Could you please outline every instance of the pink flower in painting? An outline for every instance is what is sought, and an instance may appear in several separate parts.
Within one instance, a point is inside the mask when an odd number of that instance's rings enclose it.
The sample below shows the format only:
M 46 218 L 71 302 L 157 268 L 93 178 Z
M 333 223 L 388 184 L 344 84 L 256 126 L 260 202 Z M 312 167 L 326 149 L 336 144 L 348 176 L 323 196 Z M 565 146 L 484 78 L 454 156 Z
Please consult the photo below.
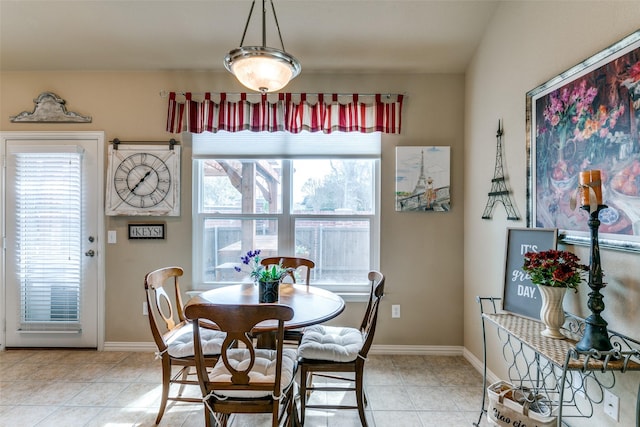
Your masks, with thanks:
M 639 61 L 629 67 L 628 74 L 630 80 L 633 81 L 639 81 L 640 79 L 640 61 Z
M 546 121 L 553 127 L 564 127 L 570 125 L 568 123 L 577 124 L 584 115 L 589 112 L 591 105 L 597 94 L 597 89 L 591 86 L 587 88 L 587 84 L 586 80 L 582 80 L 578 84 L 571 87 L 565 87 L 551 93 L 550 92 L 548 104 L 544 110 L 543 115 Z
M 619 118 L 625 111 L 625 106 L 621 104 L 609 111 L 606 106 L 600 105 L 597 111 L 593 112 L 594 113 L 589 112 L 582 117 L 576 124 L 573 135 L 576 141 L 582 141 L 587 140 L 595 134 L 602 138 L 606 138 L 611 132 L 611 131 L 616 125 Z
M 622 83 L 629 91 L 630 96 L 632 101 L 632 105 L 635 110 L 640 110 L 640 61 L 639 61 L 629 67 L 627 71 L 627 77 Z

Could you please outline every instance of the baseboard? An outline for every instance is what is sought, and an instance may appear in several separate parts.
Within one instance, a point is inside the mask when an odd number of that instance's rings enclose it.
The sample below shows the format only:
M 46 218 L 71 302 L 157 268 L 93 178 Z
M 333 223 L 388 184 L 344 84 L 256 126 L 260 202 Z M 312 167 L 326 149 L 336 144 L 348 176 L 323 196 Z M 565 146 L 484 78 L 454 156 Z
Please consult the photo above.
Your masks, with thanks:
M 483 373 L 484 365 L 483 361 L 476 358 L 474 354 L 470 352 L 465 348 L 463 351 L 463 356 L 478 372 Z M 492 384 L 500 380 L 500 378 L 491 371 L 492 370 L 487 369 L 487 385 Z
M 458 356 L 463 354 L 463 347 L 457 346 L 417 346 L 395 345 L 373 345 L 370 350 L 370 354 L 422 355 Z M 132 352 L 137 351 L 147 351 L 154 352 L 158 350 L 153 342 L 105 342 L 104 347 L 104 351 L 128 351 Z
M 478 372 L 483 373 L 483 362 L 475 357 L 473 354 L 461 346 L 440 346 L 400 345 L 373 345 L 370 350 L 370 354 L 375 355 L 415 355 L 448 356 L 463 356 Z M 104 347 L 104 351 L 143 352 L 156 352 L 157 348 L 153 342 L 105 342 Z M 487 369 L 487 382 L 491 383 L 499 381 L 500 378 Z
M 151 342 L 104 342 L 104 351 L 110 351 L 133 352 L 154 352 L 158 351 L 155 343 Z
M 417 346 L 395 345 L 373 345 L 370 350 L 370 354 L 378 354 L 417 355 L 433 355 L 452 356 L 463 355 L 463 347 L 457 346 Z M 128 351 L 132 352 L 139 351 L 149 351 L 154 352 L 158 350 L 153 342 L 105 342 L 104 347 L 104 351 Z
M 455 346 L 422 346 L 416 345 L 412 346 L 400 345 L 371 345 L 370 354 L 377 355 L 383 354 L 396 355 L 430 355 L 453 356 L 463 355 L 463 347 Z

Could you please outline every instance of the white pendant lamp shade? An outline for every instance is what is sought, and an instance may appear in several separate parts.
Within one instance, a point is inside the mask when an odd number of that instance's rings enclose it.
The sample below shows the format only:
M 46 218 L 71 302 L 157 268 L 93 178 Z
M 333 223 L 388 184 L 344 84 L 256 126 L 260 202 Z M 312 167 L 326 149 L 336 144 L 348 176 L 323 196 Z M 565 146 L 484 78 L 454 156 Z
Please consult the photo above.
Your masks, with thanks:
M 279 91 L 301 72 L 301 65 L 297 59 L 285 51 L 273 1 L 269 0 L 282 49 L 271 48 L 266 46 L 266 0 L 262 0 L 262 46 L 243 46 L 245 36 L 249 25 L 256 0 L 253 0 L 239 47 L 230 51 L 224 58 L 224 64 L 226 69 L 236 76 L 240 83 L 250 89 L 263 93 Z
M 283 51 L 274 48 L 255 46 L 245 46 L 233 50 L 225 57 L 224 64 L 227 70 L 234 74 L 240 83 L 250 89 L 264 93 L 277 91 L 283 88 L 294 78 L 301 72 L 301 64 L 292 56 Z

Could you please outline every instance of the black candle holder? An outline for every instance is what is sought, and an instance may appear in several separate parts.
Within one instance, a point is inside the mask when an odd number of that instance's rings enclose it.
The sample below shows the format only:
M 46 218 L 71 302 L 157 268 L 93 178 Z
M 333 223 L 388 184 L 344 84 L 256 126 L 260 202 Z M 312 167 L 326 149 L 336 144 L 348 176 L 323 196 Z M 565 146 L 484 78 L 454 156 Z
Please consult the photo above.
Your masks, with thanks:
M 603 295 L 599 292 L 604 286 L 598 239 L 598 230 L 600 225 L 599 212 L 609 206 L 603 205 L 598 205 L 596 210 L 592 212 L 589 205 L 580 207 L 589 213 L 590 217 L 588 223 L 591 233 L 589 271 L 588 284 L 592 291 L 588 294 L 588 307 L 593 313 L 585 319 L 585 329 L 583 337 L 576 345 L 576 349 L 580 351 L 588 351 L 594 349 L 600 351 L 609 351 L 613 349 L 607 328 L 608 323 L 601 317 L 600 313 L 604 311 L 605 305 L 603 299 Z

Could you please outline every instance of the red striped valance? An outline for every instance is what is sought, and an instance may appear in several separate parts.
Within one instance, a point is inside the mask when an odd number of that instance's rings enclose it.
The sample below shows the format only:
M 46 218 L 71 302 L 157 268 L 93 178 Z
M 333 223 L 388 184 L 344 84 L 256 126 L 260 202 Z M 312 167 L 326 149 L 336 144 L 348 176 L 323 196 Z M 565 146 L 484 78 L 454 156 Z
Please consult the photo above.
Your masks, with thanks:
M 202 100 L 194 100 L 191 93 L 184 93 L 184 102 L 177 99 L 180 95 L 172 91 L 169 95 L 166 131 L 173 133 L 188 132 L 194 133 L 226 131 L 235 132 L 246 130 L 257 132 L 268 132 L 283 131 L 298 133 L 303 131 L 330 133 L 334 131 L 367 133 L 379 131 L 384 133 L 399 134 L 401 129 L 401 115 L 403 95 L 377 94 L 373 95 L 313 94 L 301 93 L 247 94 L 205 93 Z

